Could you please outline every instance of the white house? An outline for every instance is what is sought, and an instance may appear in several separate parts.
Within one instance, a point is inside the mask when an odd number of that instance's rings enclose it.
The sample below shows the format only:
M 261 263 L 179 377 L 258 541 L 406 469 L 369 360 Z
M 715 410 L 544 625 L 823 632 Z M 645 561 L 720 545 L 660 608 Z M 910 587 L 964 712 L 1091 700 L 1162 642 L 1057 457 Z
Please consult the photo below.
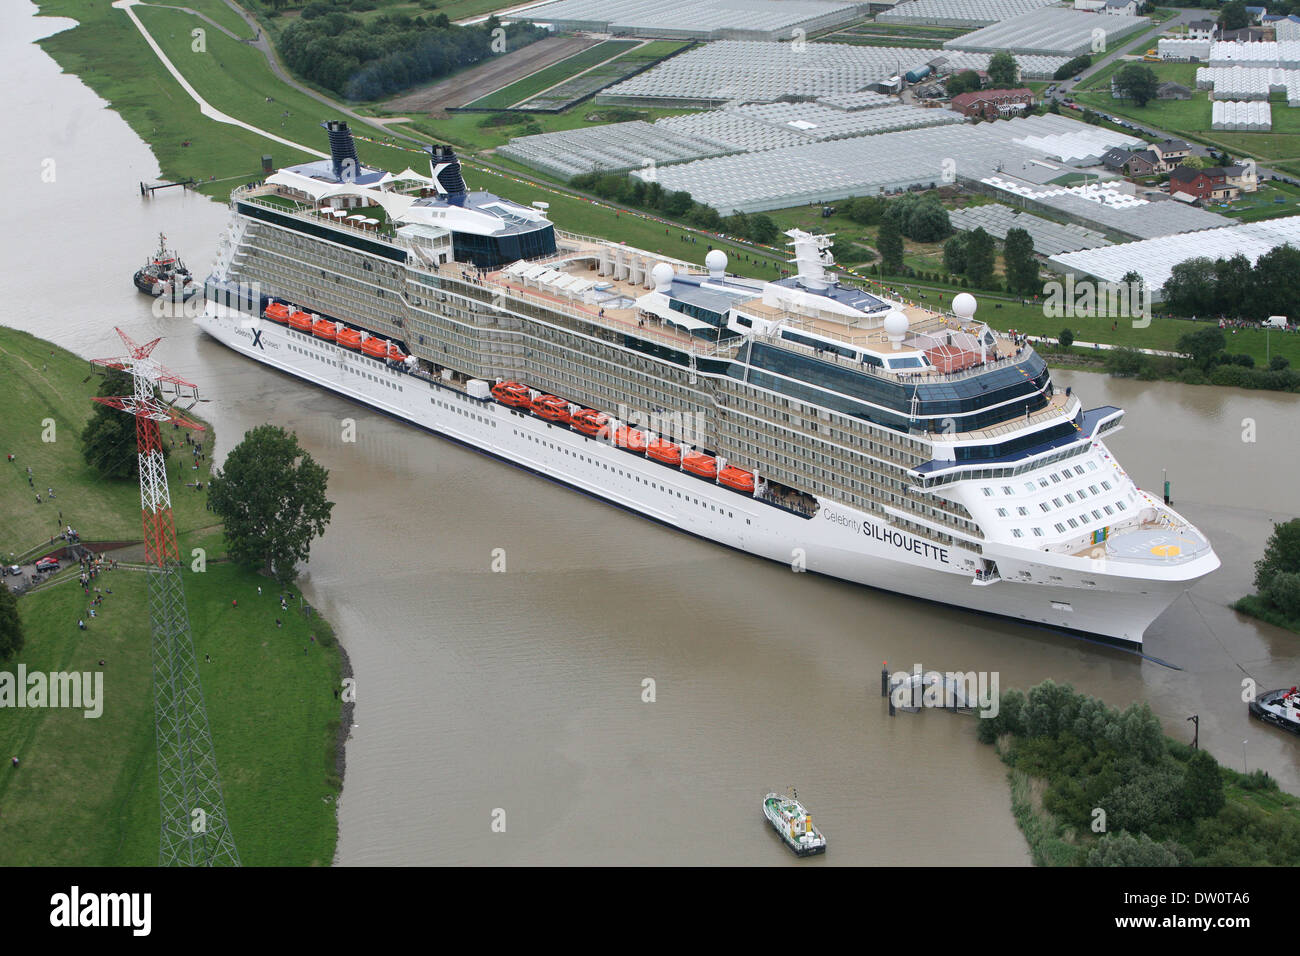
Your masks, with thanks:
M 1212 20 L 1207 19 L 1203 20 L 1194 21 L 1188 24 L 1187 38 L 1194 40 L 1212 40 L 1214 36 L 1216 28 L 1216 23 Z
M 1105 4 L 1104 13 L 1108 15 L 1125 16 L 1136 16 L 1139 5 L 1138 0 L 1106 0 Z
M 1273 24 L 1277 41 L 1295 40 L 1300 39 L 1300 16 L 1294 14 L 1278 19 Z

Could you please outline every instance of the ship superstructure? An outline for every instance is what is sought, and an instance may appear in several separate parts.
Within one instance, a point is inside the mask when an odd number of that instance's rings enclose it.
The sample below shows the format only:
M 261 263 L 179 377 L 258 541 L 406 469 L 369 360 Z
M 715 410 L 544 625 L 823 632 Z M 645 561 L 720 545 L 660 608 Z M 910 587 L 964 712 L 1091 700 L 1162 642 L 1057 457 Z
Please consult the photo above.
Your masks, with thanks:
M 730 275 L 725 253 L 710 250 L 704 268 L 655 252 L 557 231 L 540 203 L 530 207 L 468 188 L 453 150 L 431 147 L 428 173 L 372 170 L 357 163 L 345 123 L 330 123 L 331 159 L 286 169 L 236 193 L 199 325 L 219 340 L 264 363 L 682 530 L 787 564 L 914 596 L 1138 645 L 1147 627 L 1181 592 L 1220 564 L 1204 535 L 1160 500 L 1139 490 L 1106 448 L 1104 437 L 1121 426 L 1118 407 L 1083 408 L 1078 396 L 1054 389 L 1045 361 L 1022 340 L 993 331 L 977 319 L 974 297 L 958 294 L 945 315 L 849 285 L 830 272 L 829 237 L 788 231 L 793 275 L 767 280 Z

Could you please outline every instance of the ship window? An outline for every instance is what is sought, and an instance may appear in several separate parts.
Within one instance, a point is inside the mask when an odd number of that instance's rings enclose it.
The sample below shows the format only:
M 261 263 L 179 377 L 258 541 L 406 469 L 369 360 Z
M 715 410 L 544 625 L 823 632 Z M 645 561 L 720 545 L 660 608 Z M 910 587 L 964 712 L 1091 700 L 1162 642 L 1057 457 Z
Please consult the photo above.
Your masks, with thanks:
M 993 493 L 991 489 L 987 487 L 982 489 L 984 496 L 992 496 Z
M 1022 506 L 1017 508 L 1017 511 L 1020 516 L 1028 516 L 1028 509 Z
M 1076 465 L 1074 468 L 1075 474 L 1081 476 L 1084 474 L 1084 470 L 1082 466 Z
M 1088 464 L 1089 470 L 1096 470 L 1097 466 L 1096 461 L 1090 461 L 1086 464 Z
M 1003 494 L 1009 496 L 1013 494 L 1013 490 L 1007 486 L 1003 486 L 1001 490 L 1002 490 Z
M 1042 502 L 1039 506 L 1042 511 L 1046 513 L 1050 511 L 1050 506 L 1047 502 Z
M 1054 473 L 1050 476 L 1053 483 L 1059 483 L 1061 479 L 1059 475 Z
M 1097 510 L 1093 510 L 1092 514 L 1095 520 L 1101 520 L 1101 513 Z
M 1078 522 L 1073 518 L 1069 518 L 1068 523 L 1071 528 L 1078 528 Z
M 1107 515 L 1111 515 L 1114 513 L 1112 507 L 1108 505 L 1104 506 L 1104 510 Z
M 1070 493 L 1065 494 L 1065 499 L 1067 502 L 1074 503 L 1076 499 L 1074 495 Z
M 1004 518 L 1008 516 L 1008 511 L 1004 508 L 997 508 L 997 515 Z
M 1035 536 L 1039 536 L 1039 537 L 1043 536 L 1043 532 L 1041 528 L 1036 527 L 1032 529 Z
M 1027 491 L 1032 493 L 1035 489 L 1033 482 L 1026 482 L 1025 485 Z
M 1111 486 L 1109 482 L 1103 480 L 1101 483 L 1103 489 L 1107 490 L 1111 490 Z
M 1053 498 L 1052 501 L 1053 505 L 1058 508 L 1063 507 L 1061 498 Z
M 1012 533 L 1014 537 L 1019 538 L 1023 537 L 1023 533 L 1020 528 L 1015 528 Z
M 1049 484 L 1047 480 L 1043 478 L 1039 478 L 1038 481 L 1040 487 L 1043 488 L 1049 487 Z
M 1056 523 L 1055 528 L 1058 532 L 1063 533 L 1066 529 L 1063 523 Z
M 1100 494 L 1096 485 L 1092 485 L 1088 487 L 1093 495 Z
M 1122 511 L 1126 510 L 1126 507 L 1123 501 L 1116 501 L 1116 507 Z

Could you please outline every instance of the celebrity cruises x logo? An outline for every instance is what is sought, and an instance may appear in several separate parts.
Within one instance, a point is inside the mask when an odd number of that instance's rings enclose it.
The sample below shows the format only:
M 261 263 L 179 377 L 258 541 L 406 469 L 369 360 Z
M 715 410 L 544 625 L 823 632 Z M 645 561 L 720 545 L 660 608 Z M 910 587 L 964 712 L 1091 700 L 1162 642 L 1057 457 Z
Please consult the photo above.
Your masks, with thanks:
M 56 893 L 51 898 L 50 925 L 56 927 L 130 927 L 134 936 L 149 936 L 151 929 L 151 893 L 83 893 L 74 884 L 69 893 Z
M 83 709 L 85 719 L 95 719 L 101 716 L 103 708 L 103 672 L 27 672 L 25 664 L 19 664 L 16 673 L 0 670 L 0 708 L 64 708 Z

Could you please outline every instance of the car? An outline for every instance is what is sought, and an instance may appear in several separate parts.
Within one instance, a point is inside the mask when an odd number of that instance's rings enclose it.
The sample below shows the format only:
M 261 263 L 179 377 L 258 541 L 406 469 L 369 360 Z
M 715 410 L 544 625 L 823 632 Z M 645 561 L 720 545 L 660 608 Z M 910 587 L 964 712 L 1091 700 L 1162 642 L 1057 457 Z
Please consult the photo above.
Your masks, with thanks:
M 39 572 L 58 570 L 60 566 L 59 562 L 54 556 L 48 556 L 35 561 L 35 569 Z
M 17 576 L 21 576 L 22 572 L 22 568 L 18 565 L 11 565 L 3 568 L 3 573 L 6 575 Z

